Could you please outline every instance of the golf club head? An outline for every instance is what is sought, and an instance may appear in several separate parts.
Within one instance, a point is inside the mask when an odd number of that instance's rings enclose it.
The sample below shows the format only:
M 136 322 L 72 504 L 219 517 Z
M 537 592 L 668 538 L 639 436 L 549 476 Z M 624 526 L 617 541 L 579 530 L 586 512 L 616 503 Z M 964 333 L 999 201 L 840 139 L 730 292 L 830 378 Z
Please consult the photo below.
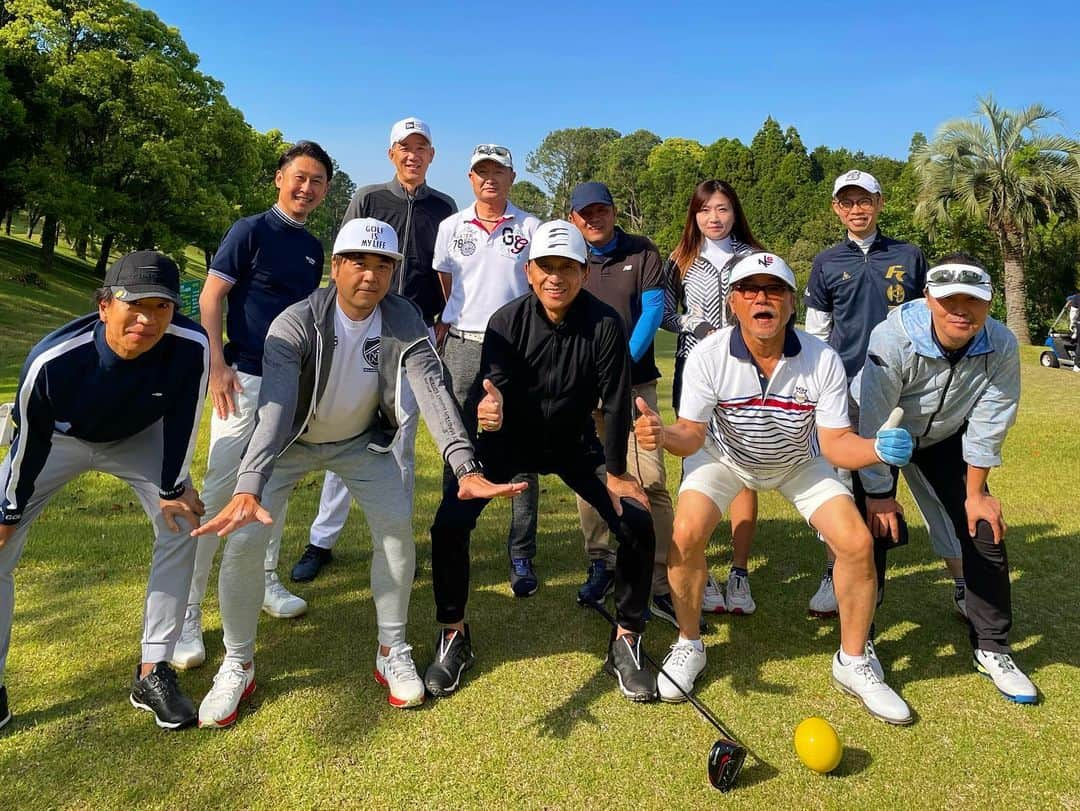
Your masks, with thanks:
M 734 787 L 746 757 L 746 750 L 736 742 L 726 739 L 719 739 L 714 744 L 710 752 L 708 762 L 708 771 L 709 779 L 714 788 L 725 793 Z

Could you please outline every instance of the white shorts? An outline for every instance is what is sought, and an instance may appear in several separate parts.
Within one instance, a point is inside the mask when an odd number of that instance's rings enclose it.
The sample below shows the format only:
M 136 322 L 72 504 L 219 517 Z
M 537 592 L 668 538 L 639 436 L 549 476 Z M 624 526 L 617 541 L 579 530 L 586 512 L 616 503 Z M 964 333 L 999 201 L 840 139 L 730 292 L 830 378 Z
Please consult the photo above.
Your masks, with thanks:
M 814 457 L 800 464 L 784 476 L 759 479 L 750 476 L 704 451 L 700 451 L 685 460 L 683 481 L 679 491 L 693 490 L 710 498 L 721 512 L 726 512 L 735 496 L 745 487 L 756 491 L 775 490 L 792 503 L 807 522 L 818 508 L 837 495 L 852 498 L 850 491 L 840 480 L 834 468 L 822 457 Z

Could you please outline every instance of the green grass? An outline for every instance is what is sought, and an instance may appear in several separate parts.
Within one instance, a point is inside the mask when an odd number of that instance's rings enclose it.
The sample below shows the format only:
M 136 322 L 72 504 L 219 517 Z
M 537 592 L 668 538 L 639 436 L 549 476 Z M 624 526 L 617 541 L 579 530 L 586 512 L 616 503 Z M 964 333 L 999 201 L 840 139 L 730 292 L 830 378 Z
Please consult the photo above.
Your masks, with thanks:
M 758 612 L 750 617 L 709 619 L 709 665 L 699 682 L 699 695 L 768 765 L 749 763 L 736 792 L 721 800 L 704 778 L 705 756 L 717 734 L 687 706 L 633 705 L 621 698 L 600 667 L 608 631 L 599 618 L 573 604 L 585 565 L 573 499 L 560 482 L 543 480 L 538 568 L 543 586 L 531 600 L 513 600 L 505 577 L 506 504 L 491 505 L 474 536 L 471 620 L 478 660 L 458 695 L 409 712 L 392 709 L 371 676 L 376 630 L 369 587 L 370 539 L 355 509 L 331 565 L 317 582 L 296 588 L 312 604 L 308 615 L 292 622 L 262 618 L 258 647 L 258 691 L 230 731 L 163 733 L 125 700 L 136 659 L 150 540 L 147 523 L 123 485 L 102 476 L 90 475 L 70 484 L 35 525 L 19 570 L 16 615 L 7 679 L 15 719 L 0 735 L 0 793 L 3 808 L 237 807 L 707 807 L 726 800 L 748 807 L 1080 807 L 1080 770 L 1074 748 L 1080 736 L 1080 637 L 1076 629 L 1080 563 L 1076 486 L 1080 374 L 1039 368 L 1036 349 L 1024 349 L 1024 403 L 991 486 L 1005 504 L 1015 612 L 1014 642 L 1018 660 L 1036 680 L 1045 700 L 1037 707 L 1012 706 L 970 668 L 966 630 L 950 609 L 951 584 L 930 550 L 924 528 L 913 526 L 912 544 L 893 555 L 878 647 L 892 683 L 917 711 L 917 724 L 901 730 L 876 721 L 829 685 L 829 660 L 837 645 L 837 623 L 811 620 L 804 611 L 822 569 L 820 545 L 792 508 L 772 494 L 765 495 L 751 569 Z M 9 393 L 24 352 L 46 330 L 80 311 L 88 293 L 74 268 L 59 275 L 52 307 L 44 316 L 0 280 L 1 384 Z M 421 573 L 414 586 L 409 636 L 421 668 L 430 659 L 434 624 L 427 531 L 437 501 L 439 469 L 431 442 L 422 431 L 418 453 L 418 503 L 414 520 Z M 831 720 L 847 747 L 834 775 L 820 778 L 798 764 L 791 741 L 796 724 L 814 713 Z M 319 478 L 308 477 L 294 496 L 283 546 L 283 572 L 298 556 L 317 505 Z M 216 597 L 207 599 L 208 665 L 180 677 L 196 700 L 206 692 L 222 653 Z M 645 638 L 656 658 L 673 642 L 673 629 L 659 624 Z M 715 572 L 723 572 L 728 548 L 715 541 L 709 556 Z M 670 340 L 661 334 L 662 368 L 670 381 Z M 205 432 L 196 463 L 197 481 L 205 463 Z M 15 251 L 0 239 L 0 263 Z

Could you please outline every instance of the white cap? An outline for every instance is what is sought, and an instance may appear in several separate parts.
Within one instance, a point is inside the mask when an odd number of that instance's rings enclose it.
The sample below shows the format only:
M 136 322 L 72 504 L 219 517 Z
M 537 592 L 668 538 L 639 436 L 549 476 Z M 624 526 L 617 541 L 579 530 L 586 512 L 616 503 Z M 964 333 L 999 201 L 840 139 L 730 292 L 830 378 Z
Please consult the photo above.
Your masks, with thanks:
M 413 134 L 421 134 L 431 145 L 432 141 L 430 127 L 423 121 L 414 117 L 409 117 L 396 122 L 391 129 L 390 140 L 390 146 L 391 148 L 396 144 Z
M 729 283 L 732 287 L 738 282 L 757 274 L 764 274 L 773 276 L 780 279 L 788 285 L 792 290 L 796 290 L 796 280 L 793 272 L 784 260 L 775 254 L 763 251 L 748 254 L 738 259 L 732 268 L 729 278 Z
M 579 230 L 574 225 L 564 220 L 558 219 L 543 223 L 537 228 L 533 235 L 529 251 L 529 261 L 550 256 L 569 258 L 582 264 L 586 263 L 587 248 L 584 238 Z
M 348 253 L 369 253 L 387 256 L 399 261 L 404 257 L 398 251 L 398 236 L 391 225 L 373 218 L 358 218 L 347 221 L 339 230 L 333 246 L 333 255 Z
M 507 147 L 496 144 L 479 144 L 474 149 L 471 157 L 469 166 L 470 170 L 479 163 L 485 160 L 491 160 L 509 169 L 513 170 L 512 153 Z
M 991 278 L 985 270 L 973 265 L 958 263 L 948 263 L 935 266 L 927 272 L 927 290 L 936 300 L 958 294 L 966 294 L 984 301 L 990 301 L 992 297 L 992 285 Z
M 881 187 L 878 181 L 869 173 L 858 170 L 850 170 L 837 178 L 834 183 L 833 190 L 833 198 L 836 198 L 839 192 L 844 188 L 850 186 L 855 186 L 863 189 L 872 194 L 881 194 Z

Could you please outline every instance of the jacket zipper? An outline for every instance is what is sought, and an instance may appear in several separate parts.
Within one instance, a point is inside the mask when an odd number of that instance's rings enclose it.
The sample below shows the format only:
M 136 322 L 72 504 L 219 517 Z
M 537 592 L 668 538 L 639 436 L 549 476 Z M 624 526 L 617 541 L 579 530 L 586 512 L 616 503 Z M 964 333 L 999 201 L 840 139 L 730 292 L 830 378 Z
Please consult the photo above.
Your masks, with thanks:
M 949 372 L 942 393 L 941 398 L 937 407 L 930 417 L 926 428 L 920 437 L 922 438 L 927 436 L 933 424 L 934 420 L 943 407 L 954 373 L 955 365 L 950 364 Z
M 401 247 L 402 258 L 401 269 L 399 274 L 398 295 L 404 295 L 404 289 L 405 277 L 408 266 L 408 249 L 411 231 L 411 220 L 415 197 L 406 192 L 407 198 L 407 215 L 404 228 L 404 235 Z

